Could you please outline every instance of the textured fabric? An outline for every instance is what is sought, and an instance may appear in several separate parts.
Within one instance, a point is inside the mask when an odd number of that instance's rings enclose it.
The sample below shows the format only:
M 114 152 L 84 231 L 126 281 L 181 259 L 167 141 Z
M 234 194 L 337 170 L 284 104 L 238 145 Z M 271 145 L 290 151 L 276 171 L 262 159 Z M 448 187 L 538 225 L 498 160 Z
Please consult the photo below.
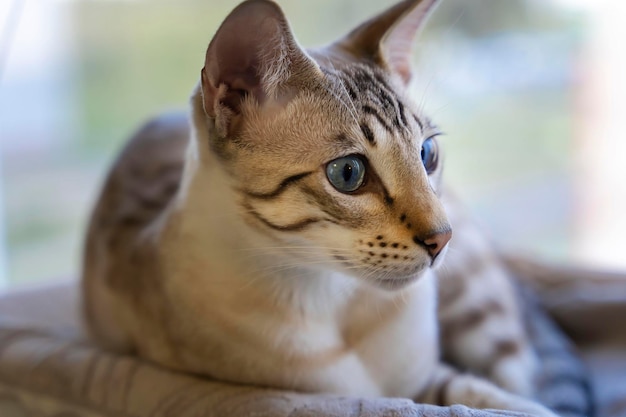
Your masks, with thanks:
M 0 329 L 0 416 L 5 417 L 34 415 L 43 417 L 102 416 L 139 417 L 143 416 L 214 417 L 232 416 L 281 417 L 345 416 L 362 417 L 386 416 L 405 417 L 477 417 L 518 416 L 522 414 L 494 411 L 476 411 L 463 406 L 439 407 L 420 405 L 404 399 L 361 399 L 322 395 L 305 395 L 217 383 L 165 370 L 129 357 L 117 356 L 102 352 L 90 346 L 48 335 L 39 330 L 27 330 L 5 326 Z
M 289 393 L 222 384 L 168 371 L 130 357 L 116 356 L 98 350 L 84 341 L 78 321 L 76 284 L 71 283 L 38 290 L 23 291 L 0 298 L 0 417 L 34 416 L 39 417 L 119 416 L 124 417 L 162 416 L 198 417 L 211 416 L 356 416 L 490 417 L 521 415 L 511 412 L 473 410 L 462 406 L 442 407 L 418 405 L 404 399 L 363 399 Z M 584 296 L 578 293 L 574 279 L 569 285 L 545 287 L 539 286 L 541 301 L 568 331 L 575 333 L 577 343 L 583 347 L 583 356 L 592 375 L 592 386 L 598 408 L 598 417 L 626 417 L 626 387 L 623 381 L 626 374 L 626 335 L 622 312 L 626 311 L 626 281 L 596 281 L 592 289 L 586 281 Z M 550 404 L 550 396 L 567 397 L 568 393 L 552 393 L 539 387 L 543 402 Z M 532 319 L 539 332 L 551 330 L 544 328 L 547 322 Z M 539 336 L 549 347 L 553 340 Z M 600 324 L 594 320 L 594 316 L 603 320 Z

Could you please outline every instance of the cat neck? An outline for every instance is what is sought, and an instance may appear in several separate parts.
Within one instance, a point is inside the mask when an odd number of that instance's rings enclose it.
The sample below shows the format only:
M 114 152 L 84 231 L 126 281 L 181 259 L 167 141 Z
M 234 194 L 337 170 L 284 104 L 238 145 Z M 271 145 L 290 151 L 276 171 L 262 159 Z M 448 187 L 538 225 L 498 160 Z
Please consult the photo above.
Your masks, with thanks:
M 168 271 L 169 277 L 196 275 L 194 280 L 201 285 L 211 285 L 223 292 L 239 293 L 243 297 L 252 295 L 256 298 L 263 297 L 282 307 L 289 306 L 318 315 L 333 311 L 341 307 L 362 284 L 356 279 L 339 272 L 323 269 L 313 262 L 307 266 L 307 262 L 296 262 L 284 244 L 264 232 L 261 226 L 246 223 L 241 217 L 240 195 L 234 190 L 229 176 L 216 156 L 209 149 L 211 122 L 204 114 L 201 101 L 197 92 L 192 98 L 192 129 L 180 191 L 170 207 L 160 234 L 161 254 L 166 260 L 165 266 L 174 270 Z M 194 266 L 181 271 L 176 269 Z

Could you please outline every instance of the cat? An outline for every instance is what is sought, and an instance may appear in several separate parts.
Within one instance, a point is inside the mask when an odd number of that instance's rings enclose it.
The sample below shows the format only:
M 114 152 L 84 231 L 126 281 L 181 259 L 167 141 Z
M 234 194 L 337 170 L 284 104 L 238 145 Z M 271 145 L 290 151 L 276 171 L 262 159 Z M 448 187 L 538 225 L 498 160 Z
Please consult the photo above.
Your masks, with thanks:
M 495 253 L 441 184 L 442 154 L 438 126 L 421 111 L 410 95 L 412 42 L 438 1 L 434 0 L 405 0 L 352 30 L 347 36 L 323 48 L 304 50 L 298 44 L 280 7 L 269 0 L 248 0 L 236 7 L 220 26 L 208 47 L 199 82 L 192 94 L 190 116 L 170 115 L 153 120 L 134 136 L 113 165 L 92 215 L 86 239 L 82 282 L 87 326 L 94 340 L 110 350 L 133 353 L 162 365 L 223 381 L 292 390 L 362 396 L 394 396 L 440 405 L 463 404 L 478 408 L 495 408 L 526 412 L 540 417 L 556 415 L 531 399 L 538 358 L 527 339 L 514 289 Z

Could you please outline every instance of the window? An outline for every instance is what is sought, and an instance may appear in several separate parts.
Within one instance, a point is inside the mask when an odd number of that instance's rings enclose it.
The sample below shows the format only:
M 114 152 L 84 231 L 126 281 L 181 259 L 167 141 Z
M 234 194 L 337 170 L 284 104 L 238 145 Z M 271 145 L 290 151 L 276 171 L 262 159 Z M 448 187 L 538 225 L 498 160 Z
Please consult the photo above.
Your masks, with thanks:
M 594 7 L 592 1 L 554 0 L 550 2 L 527 0 L 447 0 L 440 6 L 416 48 L 417 80 L 414 90 L 418 101 L 447 133 L 447 179 L 500 243 L 507 248 L 523 248 L 553 257 L 625 266 L 623 237 L 626 233 L 626 198 L 623 157 L 626 144 L 621 112 L 626 106 L 626 55 L 619 40 L 624 39 L 624 6 Z M 11 285 L 77 276 L 80 265 L 81 245 L 87 218 L 106 169 L 127 137 L 142 121 L 166 108 L 185 108 L 188 95 L 197 80 L 207 44 L 222 19 L 238 2 L 221 0 L 135 1 L 8 0 L 0 4 L 0 164 L 0 282 Z M 280 1 L 302 45 L 324 44 L 394 1 L 360 0 L 302 2 L 295 0 Z

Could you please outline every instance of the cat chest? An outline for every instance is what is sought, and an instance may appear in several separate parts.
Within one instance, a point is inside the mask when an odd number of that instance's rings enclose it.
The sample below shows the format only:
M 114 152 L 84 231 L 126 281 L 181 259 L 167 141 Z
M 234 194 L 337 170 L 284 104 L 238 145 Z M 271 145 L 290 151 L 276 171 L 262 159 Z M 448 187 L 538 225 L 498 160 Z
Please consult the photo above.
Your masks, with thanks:
M 413 287 L 396 298 L 368 293 L 356 294 L 352 301 L 332 317 L 312 319 L 295 318 L 295 314 L 255 311 L 242 312 L 240 308 L 229 310 L 217 300 L 210 303 L 188 303 L 187 305 L 202 306 L 202 311 L 194 311 L 195 317 L 208 317 L 201 327 L 202 331 L 198 334 L 198 327 L 193 327 L 194 337 L 199 354 L 191 353 L 187 366 L 222 380 L 301 391 L 322 392 L 369 397 L 385 396 L 415 398 L 429 381 L 438 361 L 435 287 L 431 277 L 425 277 Z M 202 360 L 208 356 L 220 359 L 210 361 Z
M 295 362 L 283 364 L 300 375 L 307 375 L 300 389 L 330 392 L 347 395 L 372 396 L 388 396 L 414 398 L 424 389 L 437 364 L 438 352 L 434 290 L 426 283 L 415 293 L 406 293 L 402 301 L 387 298 L 376 300 L 369 296 L 347 311 L 340 326 L 322 325 L 313 325 L 292 339 Z

